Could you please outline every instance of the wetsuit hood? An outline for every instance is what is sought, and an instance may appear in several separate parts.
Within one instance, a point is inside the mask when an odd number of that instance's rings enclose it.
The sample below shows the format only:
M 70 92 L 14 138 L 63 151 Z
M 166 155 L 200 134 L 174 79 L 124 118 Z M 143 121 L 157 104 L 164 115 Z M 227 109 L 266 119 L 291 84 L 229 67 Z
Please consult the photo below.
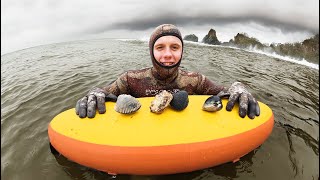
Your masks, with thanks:
M 178 69 L 181 62 L 183 51 L 183 42 L 180 31 L 177 28 L 177 27 L 171 24 L 162 24 L 155 29 L 152 34 L 149 41 L 149 47 L 151 58 L 153 65 L 152 73 L 157 79 L 169 81 L 177 76 L 178 73 Z M 174 36 L 180 39 L 182 44 L 182 51 L 181 56 L 178 62 L 175 64 L 171 66 L 165 66 L 160 63 L 156 60 L 154 56 L 153 49 L 155 43 L 161 36 Z

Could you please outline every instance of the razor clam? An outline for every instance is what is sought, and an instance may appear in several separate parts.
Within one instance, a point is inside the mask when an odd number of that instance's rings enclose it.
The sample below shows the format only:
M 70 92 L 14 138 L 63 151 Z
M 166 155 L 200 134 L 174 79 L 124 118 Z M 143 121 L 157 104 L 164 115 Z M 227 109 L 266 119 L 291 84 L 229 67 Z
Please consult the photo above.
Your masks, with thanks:
M 165 90 L 162 91 L 162 92 L 156 95 L 154 100 L 151 103 L 151 104 L 150 108 L 151 112 L 156 113 L 162 113 L 164 110 L 170 103 L 173 98 L 172 94 Z
M 218 96 L 210 96 L 210 97 L 206 99 L 205 103 L 204 103 L 202 108 L 203 110 L 211 112 L 215 112 L 221 110 L 223 107 L 223 105 L 220 97 Z
M 139 101 L 137 99 L 130 95 L 126 94 L 122 94 L 118 96 L 114 109 L 118 112 L 124 114 L 129 114 L 135 112 L 140 109 L 141 105 Z

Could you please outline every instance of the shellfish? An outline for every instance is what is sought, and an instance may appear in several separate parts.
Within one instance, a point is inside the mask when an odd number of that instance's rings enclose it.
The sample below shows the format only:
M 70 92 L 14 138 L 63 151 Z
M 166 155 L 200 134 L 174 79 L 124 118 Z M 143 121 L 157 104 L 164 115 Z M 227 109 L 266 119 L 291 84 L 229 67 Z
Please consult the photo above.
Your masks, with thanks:
M 128 114 L 133 113 L 140 109 L 141 105 L 139 101 L 137 99 L 130 95 L 126 94 L 122 94 L 118 96 L 114 109 L 118 112 L 124 114 Z
M 173 94 L 173 98 L 171 102 L 170 103 L 171 107 L 176 110 L 180 111 L 184 109 L 188 106 L 189 99 L 188 98 L 188 93 L 186 91 L 182 90 L 183 91 L 179 91 Z
M 167 91 L 165 90 L 162 91 L 162 92 L 156 95 L 154 100 L 151 103 L 151 104 L 150 108 L 151 112 L 156 113 L 162 113 L 164 109 L 168 106 L 173 98 L 173 95 Z
M 205 103 L 203 105 L 202 109 L 206 111 L 213 112 L 215 112 L 221 110 L 223 107 L 223 103 L 222 105 L 221 98 L 218 96 L 210 96 L 210 97 L 206 99 Z

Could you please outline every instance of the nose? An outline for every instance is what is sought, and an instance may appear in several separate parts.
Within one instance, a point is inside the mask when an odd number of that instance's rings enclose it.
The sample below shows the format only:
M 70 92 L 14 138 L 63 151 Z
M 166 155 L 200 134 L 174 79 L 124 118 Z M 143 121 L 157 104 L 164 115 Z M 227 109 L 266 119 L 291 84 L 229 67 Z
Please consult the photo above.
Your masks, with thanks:
M 171 59 L 172 57 L 172 53 L 170 49 L 171 48 L 165 48 L 165 50 L 164 55 L 163 55 L 165 59 Z

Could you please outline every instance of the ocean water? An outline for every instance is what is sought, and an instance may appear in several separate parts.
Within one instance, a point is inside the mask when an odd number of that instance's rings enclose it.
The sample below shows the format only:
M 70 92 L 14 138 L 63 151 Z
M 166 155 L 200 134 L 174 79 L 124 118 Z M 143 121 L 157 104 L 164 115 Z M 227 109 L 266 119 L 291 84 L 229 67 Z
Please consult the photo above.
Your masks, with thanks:
M 275 118 L 275 125 L 269 138 L 259 147 L 243 157 L 239 161 L 188 173 L 158 176 L 111 175 L 82 166 L 50 151 L 47 127 L 53 117 L 63 111 L 74 107 L 77 100 L 85 95 L 89 89 L 95 86 L 101 87 L 113 81 L 122 73 L 131 69 L 138 69 L 151 66 L 147 41 L 137 40 L 95 39 L 95 40 L 75 41 L 39 46 L 9 53 L 1 56 L 1 178 L 9 180 L 16 179 L 30 180 L 39 179 L 160 179 L 261 179 L 302 180 L 319 179 L 319 78 L 318 65 L 301 62 L 276 56 L 233 48 L 217 46 L 202 45 L 198 43 L 186 43 L 181 67 L 186 70 L 200 72 L 213 81 L 228 86 L 235 81 L 242 81 L 257 100 L 267 104 L 273 111 Z

